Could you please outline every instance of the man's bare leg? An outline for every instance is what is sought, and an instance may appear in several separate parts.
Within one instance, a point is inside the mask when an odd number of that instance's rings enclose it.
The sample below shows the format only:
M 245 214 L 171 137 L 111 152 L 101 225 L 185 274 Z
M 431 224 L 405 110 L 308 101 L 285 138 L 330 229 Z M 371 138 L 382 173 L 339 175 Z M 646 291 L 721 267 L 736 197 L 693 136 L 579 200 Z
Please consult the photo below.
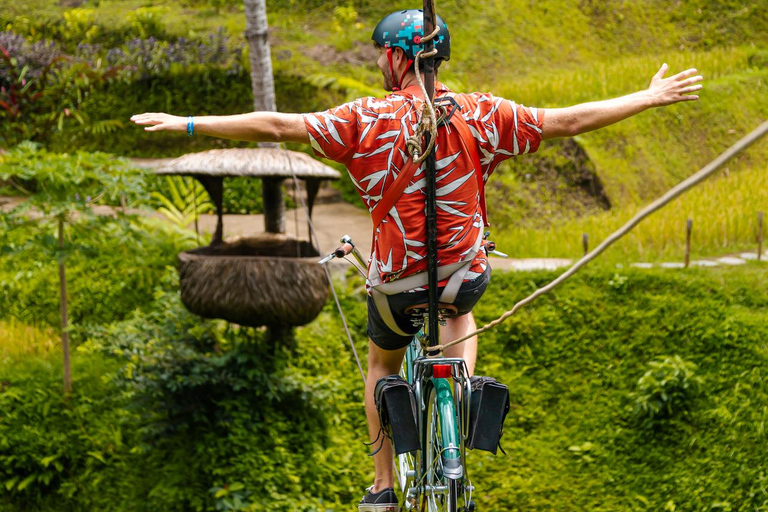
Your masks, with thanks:
M 370 440 L 374 441 L 379 434 L 380 428 L 379 418 L 374 399 L 374 392 L 376 384 L 380 378 L 390 375 L 399 373 L 402 363 L 406 348 L 390 351 L 382 349 L 369 340 L 368 370 L 365 393 L 365 404 Z M 377 493 L 384 489 L 394 486 L 394 457 L 391 442 L 381 435 L 379 441 L 383 441 L 380 451 L 374 456 L 375 476 L 373 492 Z M 374 450 L 379 446 L 377 442 L 370 449 Z
M 442 326 L 440 332 L 440 342 L 444 344 L 464 336 L 476 330 L 476 324 L 472 312 L 465 315 L 448 319 L 445 326 Z M 446 357 L 460 357 L 465 360 L 470 376 L 474 375 L 475 366 L 477 354 L 477 335 L 459 344 L 448 348 L 445 352 Z

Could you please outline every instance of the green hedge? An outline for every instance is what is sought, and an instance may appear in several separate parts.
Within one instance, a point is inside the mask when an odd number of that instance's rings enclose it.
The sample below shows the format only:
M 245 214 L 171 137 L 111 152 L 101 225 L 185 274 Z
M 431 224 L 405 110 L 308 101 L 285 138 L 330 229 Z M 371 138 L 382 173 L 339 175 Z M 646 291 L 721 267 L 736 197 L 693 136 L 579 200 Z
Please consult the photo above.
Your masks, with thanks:
M 189 138 L 186 134 L 170 133 L 148 133 L 128 121 L 132 114 L 144 112 L 165 112 L 181 115 L 222 115 L 249 112 L 253 110 L 250 76 L 245 72 L 231 73 L 226 70 L 201 66 L 190 66 L 183 69 L 176 69 L 167 75 L 143 78 L 128 82 L 116 81 L 94 94 L 83 103 L 83 111 L 93 120 L 116 119 L 124 124 L 119 130 L 105 133 L 93 133 L 74 126 L 55 135 L 50 146 L 52 151 L 65 151 L 74 146 L 87 151 L 107 151 L 121 156 L 144 157 L 170 157 L 196 151 L 225 147 L 242 147 L 245 143 L 200 136 Z M 275 86 L 280 93 L 277 99 L 278 110 L 286 112 L 308 112 L 326 109 L 343 101 L 336 93 L 318 88 L 293 75 L 276 73 Z
M 764 373 L 768 359 L 768 289 L 761 266 L 743 268 L 655 271 L 598 269 L 586 272 L 482 337 L 477 373 L 494 375 L 510 385 L 513 405 L 502 442 L 508 455 L 470 453 L 470 474 L 476 489 L 479 510 L 764 511 L 768 505 L 765 452 L 768 386 Z M 263 333 L 200 320 L 184 310 L 174 292 L 158 290 L 151 308 L 124 321 L 88 329 L 89 342 L 76 354 L 75 395 L 68 405 L 57 399 L 59 367 L 54 363 L 1 364 L 0 481 L 52 472 L 51 481 L 34 479 L 21 491 L 18 479 L 8 489 L 0 486 L 0 505 L 3 510 L 219 510 L 240 499 L 239 509 L 266 510 L 350 510 L 373 476 L 361 442 L 366 438 L 360 378 L 343 340 L 343 327 L 330 304 L 315 322 L 296 331 L 299 352 L 272 346 Z M 551 279 L 555 273 L 497 273 L 475 313 L 481 323 L 496 317 L 516 300 Z M 336 284 L 364 360 L 365 304 L 357 277 Z M 636 407 L 655 387 L 674 391 L 686 380 L 701 382 L 697 393 L 677 394 L 670 411 L 647 423 Z M 663 385 L 643 377 L 649 370 L 672 372 L 685 367 L 682 375 Z M 47 458 L 59 454 L 60 471 Z M 88 386 L 100 376 L 105 376 L 101 386 Z

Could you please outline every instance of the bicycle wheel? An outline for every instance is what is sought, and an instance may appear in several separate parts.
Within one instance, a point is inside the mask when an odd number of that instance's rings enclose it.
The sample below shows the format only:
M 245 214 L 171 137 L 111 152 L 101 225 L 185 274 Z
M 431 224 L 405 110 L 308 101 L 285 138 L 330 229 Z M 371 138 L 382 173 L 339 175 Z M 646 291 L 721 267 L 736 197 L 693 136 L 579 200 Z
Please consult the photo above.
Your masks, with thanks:
M 424 432 L 422 459 L 423 463 L 422 486 L 422 509 L 431 512 L 457 512 L 460 506 L 465 509 L 463 457 L 457 418 L 449 381 L 445 379 L 434 379 L 427 387 L 425 399 L 426 407 L 424 413 L 423 434 Z

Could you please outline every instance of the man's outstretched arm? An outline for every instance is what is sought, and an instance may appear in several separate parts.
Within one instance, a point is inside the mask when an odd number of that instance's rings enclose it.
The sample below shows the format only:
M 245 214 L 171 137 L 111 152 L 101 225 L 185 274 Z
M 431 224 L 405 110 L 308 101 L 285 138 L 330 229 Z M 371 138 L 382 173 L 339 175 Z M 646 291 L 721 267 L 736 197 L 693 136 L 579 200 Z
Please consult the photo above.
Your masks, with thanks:
M 309 143 L 309 138 L 302 114 L 290 114 L 275 112 L 253 112 L 252 113 L 224 116 L 193 116 L 194 128 L 194 133 L 228 139 L 261 142 L 298 142 Z M 162 113 L 145 113 L 132 116 L 131 121 L 138 125 L 145 126 L 145 131 L 169 131 L 186 132 L 188 118 Z
M 652 79 L 648 89 L 624 96 L 608 100 L 581 104 L 565 108 L 546 109 L 542 129 L 542 139 L 572 136 L 598 129 L 625 119 L 653 107 L 663 106 L 685 101 L 698 100 L 698 95 L 689 94 L 702 89 L 700 82 L 704 79 L 693 68 L 668 78 L 663 78 L 669 67 L 665 63 Z

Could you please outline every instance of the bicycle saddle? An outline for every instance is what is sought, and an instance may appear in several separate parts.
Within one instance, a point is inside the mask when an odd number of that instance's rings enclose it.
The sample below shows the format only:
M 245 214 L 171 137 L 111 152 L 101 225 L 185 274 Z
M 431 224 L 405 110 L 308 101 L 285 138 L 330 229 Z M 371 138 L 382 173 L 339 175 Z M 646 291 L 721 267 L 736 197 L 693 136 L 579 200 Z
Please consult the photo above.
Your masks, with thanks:
M 447 303 L 439 302 L 438 305 L 438 317 L 443 319 L 452 318 L 458 315 L 458 310 L 455 305 Z M 421 303 L 407 307 L 404 311 L 405 314 L 412 317 L 420 317 L 428 313 L 428 303 Z

